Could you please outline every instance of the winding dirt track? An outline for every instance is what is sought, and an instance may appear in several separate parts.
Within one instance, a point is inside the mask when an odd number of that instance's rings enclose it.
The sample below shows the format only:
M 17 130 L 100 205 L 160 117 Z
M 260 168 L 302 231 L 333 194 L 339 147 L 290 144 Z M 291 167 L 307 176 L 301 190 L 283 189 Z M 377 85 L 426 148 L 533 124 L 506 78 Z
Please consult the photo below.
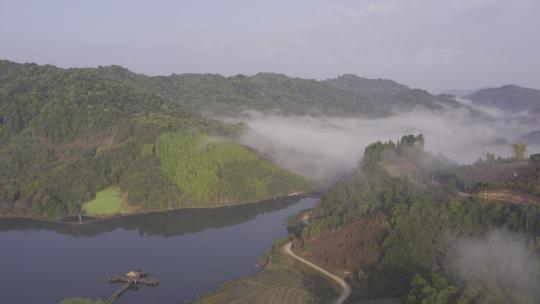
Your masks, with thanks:
M 336 282 L 342 287 L 342 291 L 338 299 L 333 303 L 340 304 L 344 303 L 351 293 L 351 289 L 347 282 L 341 278 L 331 273 L 319 266 L 297 255 L 291 250 L 292 242 L 288 242 L 288 243 L 284 245 L 283 250 L 289 255 L 295 259 L 305 264 L 322 273 Z

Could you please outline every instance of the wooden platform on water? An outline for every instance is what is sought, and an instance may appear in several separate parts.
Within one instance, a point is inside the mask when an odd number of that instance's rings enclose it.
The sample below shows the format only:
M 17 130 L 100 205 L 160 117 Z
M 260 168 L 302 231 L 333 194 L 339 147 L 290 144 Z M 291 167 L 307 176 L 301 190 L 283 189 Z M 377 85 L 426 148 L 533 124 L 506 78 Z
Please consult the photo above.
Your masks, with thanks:
M 159 280 L 158 280 L 154 278 L 141 277 L 137 277 L 113 275 L 108 280 L 109 282 L 114 283 L 121 283 L 119 282 L 134 284 L 138 284 L 150 286 L 155 286 L 159 284 Z
M 131 271 L 124 275 L 114 275 L 108 278 L 108 281 L 112 283 L 124 283 L 121 288 L 116 291 L 107 299 L 106 303 L 110 304 L 112 303 L 129 288 L 138 286 L 139 285 L 144 285 L 152 287 L 159 285 L 159 280 L 152 278 L 148 278 L 147 273 L 140 271 Z

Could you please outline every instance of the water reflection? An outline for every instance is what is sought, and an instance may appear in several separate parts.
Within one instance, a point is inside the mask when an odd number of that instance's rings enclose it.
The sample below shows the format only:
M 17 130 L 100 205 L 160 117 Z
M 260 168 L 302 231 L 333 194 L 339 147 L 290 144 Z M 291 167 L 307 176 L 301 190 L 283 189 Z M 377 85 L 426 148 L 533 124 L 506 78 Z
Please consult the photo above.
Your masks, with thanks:
M 113 231 L 119 228 L 138 231 L 140 235 L 159 236 L 166 237 L 198 232 L 210 228 L 219 228 L 242 223 L 252 219 L 261 214 L 277 211 L 298 202 L 299 197 L 287 197 L 278 199 L 236 206 L 208 209 L 185 209 L 163 212 L 159 212 L 126 216 L 82 225 L 73 225 L 18 218 L 0 220 L 0 231 L 22 231 L 45 230 L 78 237 L 90 237 Z
M 78 226 L 21 219 L 0 220 L 0 241 L 2 252 L 0 267 L 3 276 L 10 279 L 0 284 L 1 303 L 57 303 L 62 299 L 75 296 L 107 299 L 117 287 L 105 279 L 113 274 L 121 274 L 134 269 L 144 269 L 160 280 L 159 287 L 126 292 L 115 303 L 122 304 L 165 303 L 181 303 L 203 292 L 216 290 L 224 282 L 251 275 L 260 269 L 253 267 L 276 239 L 287 236 L 286 219 L 301 210 L 313 207 L 317 200 L 313 198 L 288 198 L 241 206 L 215 209 L 182 210 L 125 217 L 88 225 Z M 38 281 L 29 282 L 27 278 L 35 278 L 38 273 Z

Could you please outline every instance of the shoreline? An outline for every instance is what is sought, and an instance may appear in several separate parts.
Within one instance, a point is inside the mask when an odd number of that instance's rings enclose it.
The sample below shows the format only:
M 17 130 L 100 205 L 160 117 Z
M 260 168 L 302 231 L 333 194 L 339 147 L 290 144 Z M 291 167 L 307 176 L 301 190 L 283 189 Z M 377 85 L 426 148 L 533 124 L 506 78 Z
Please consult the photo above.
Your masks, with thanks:
M 245 205 L 254 204 L 288 198 L 303 198 L 317 195 L 321 192 L 315 191 L 309 192 L 294 192 L 286 195 L 252 201 L 238 202 L 232 204 L 203 207 L 182 207 L 157 210 L 146 210 L 146 211 L 112 215 L 108 216 L 94 217 L 89 217 L 92 219 L 84 220 L 80 222 L 77 220 L 72 221 L 66 220 L 69 217 L 57 218 L 45 218 L 26 216 L 18 216 L 0 215 L 0 221 L 10 219 L 16 219 L 33 220 L 38 222 L 60 224 L 75 227 L 83 226 L 95 223 L 103 222 L 130 216 L 142 215 L 156 213 L 163 213 L 182 210 L 200 210 L 215 209 L 240 206 Z M 72 218 L 76 219 L 76 214 Z

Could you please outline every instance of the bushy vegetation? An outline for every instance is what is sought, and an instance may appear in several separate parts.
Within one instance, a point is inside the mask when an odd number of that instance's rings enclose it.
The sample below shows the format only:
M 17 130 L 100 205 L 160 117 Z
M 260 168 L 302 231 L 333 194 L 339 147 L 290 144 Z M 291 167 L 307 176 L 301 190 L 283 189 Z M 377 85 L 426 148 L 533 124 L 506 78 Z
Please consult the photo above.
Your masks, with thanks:
M 204 194 L 200 190 L 200 180 L 193 180 L 194 186 L 188 186 L 185 179 L 182 187 L 173 181 L 179 181 L 163 173 L 165 165 L 154 153 L 156 142 L 162 134 L 189 134 L 188 130 L 212 137 L 233 136 L 242 130 L 242 125 L 228 124 L 205 118 L 188 110 L 180 105 L 106 74 L 100 69 L 61 69 L 51 66 L 40 66 L 33 64 L 18 64 L 7 61 L 0 61 L 0 214 L 46 217 L 59 217 L 78 213 L 83 203 L 94 199 L 97 192 L 114 185 L 127 194 L 128 204 L 138 210 L 167 209 L 188 206 L 202 206 Z M 300 184 L 300 178 L 278 170 L 257 157 L 258 162 L 230 162 L 220 164 L 221 181 L 263 168 L 263 173 L 251 184 L 242 184 L 247 178 L 242 179 L 237 183 L 223 183 L 227 188 L 220 190 L 227 194 L 238 192 L 241 199 L 268 196 L 277 196 L 285 190 L 276 186 L 259 186 L 258 181 L 270 185 L 274 182 L 268 174 L 268 168 L 280 173 L 276 175 L 296 185 Z M 244 151 L 242 158 L 251 152 L 230 142 L 224 149 Z M 244 188 L 258 186 L 255 194 L 249 193 Z M 206 157 L 215 157 L 221 153 L 214 153 Z M 211 201 L 203 201 L 207 207 Z
M 148 92 L 153 92 L 186 106 L 200 113 L 222 116 L 236 116 L 247 110 L 253 110 L 282 115 L 319 115 L 342 116 L 362 115 L 372 117 L 390 115 L 394 110 L 401 111 L 411 110 L 419 106 L 434 110 L 440 110 L 447 107 L 456 108 L 462 104 L 448 97 L 432 95 L 425 91 L 414 89 L 391 81 L 378 79 L 363 79 L 353 75 L 348 75 L 324 81 L 309 79 L 294 78 L 279 74 L 267 73 L 259 73 L 253 76 L 238 75 L 227 77 L 214 74 L 187 74 L 151 77 L 134 73 L 119 66 L 99 67 L 97 72 L 104 77 L 121 81 L 127 84 L 142 88 Z
M 143 88 L 148 91 L 157 93 L 169 99 L 184 105 L 200 113 L 222 116 L 236 116 L 247 110 L 254 110 L 289 115 L 323 114 L 332 115 L 344 115 L 359 114 L 380 116 L 389 114 L 388 110 L 383 109 L 363 95 L 347 90 L 343 90 L 322 82 L 307 79 L 291 78 L 281 74 L 261 73 L 251 76 L 238 75 L 229 77 L 213 74 L 188 74 L 152 77 L 136 74 L 117 66 L 99 68 L 100 75 L 105 75 L 112 79 L 119 79 L 126 83 Z
M 503 202 L 491 202 L 475 197 L 465 197 L 458 194 L 455 188 L 451 188 L 432 180 L 432 176 L 441 176 L 444 161 L 423 151 L 423 141 L 422 137 L 406 136 L 396 143 L 376 143 L 366 148 L 366 153 L 360 169 L 348 179 L 339 183 L 324 195 L 317 207 L 311 213 L 310 223 L 299 235 L 312 242 L 325 231 L 336 231 L 359 220 L 385 215 L 391 221 L 391 227 L 383 238 L 378 240 L 382 253 L 379 262 L 360 277 L 358 292 L 363 297 L 401 297 L 409 303 L 489 303 L 493 298 L 490 294 L 508 294 L 507 299 L 520 299 L 521 303 L 535 303 L 535 297 L 517 295 L 518 291 L 496 284 L 483 284 L 479 282 L 463 282 L 452 277 L 445 270 L 444 257 L 449 241 L 458 236 L 480 235 L 496 227 L 503 227 L 526 235 L 531 244 L 531 250 L 538 250 L 540 238 L 540 205 L 520 205 Z M 414 169 L 401 176 L 391 177 L 385 169 L 385 162 L 406 161 L 414 164 Z M 340 256 L 340 249 L 336 248 L 334 254 L 336 266 L 343 258 L 353 259 Z M 456 170 L 450 165 L 446 170 L 448 175 L 453 175 Z
M 245 147 L 230 142 L 222 138 L 206 136 L 198 131 L 186 131 L 181 132 L 161 134 L 155 146 L 155 153 L 160 160 L 162 170 L 166 177 L 181 189 L 203 203 L 212 204 L 216 203 L 223 204 L 235 202 L 259 200 L 276 196 L 282 196 L 293 192 L 306 190 L 308 185 L 304 180 L 266 161 Z

